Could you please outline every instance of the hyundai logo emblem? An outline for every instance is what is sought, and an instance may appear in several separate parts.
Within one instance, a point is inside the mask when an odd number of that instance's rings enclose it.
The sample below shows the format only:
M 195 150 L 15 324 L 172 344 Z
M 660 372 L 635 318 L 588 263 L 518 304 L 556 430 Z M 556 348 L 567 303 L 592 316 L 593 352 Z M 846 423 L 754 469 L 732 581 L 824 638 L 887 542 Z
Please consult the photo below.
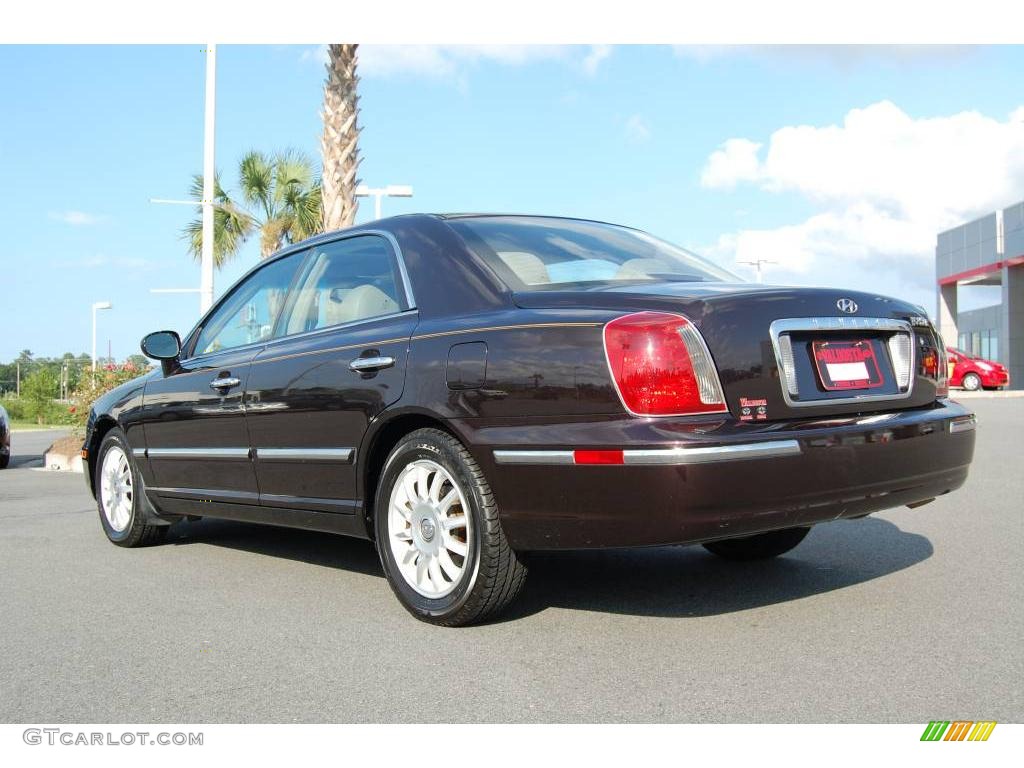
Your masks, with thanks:
M 836 303 L 837 308 L 841 311 L 848 314 L 856 313 L 858 309 L 856 302 L 848 298 L 841 298 Z

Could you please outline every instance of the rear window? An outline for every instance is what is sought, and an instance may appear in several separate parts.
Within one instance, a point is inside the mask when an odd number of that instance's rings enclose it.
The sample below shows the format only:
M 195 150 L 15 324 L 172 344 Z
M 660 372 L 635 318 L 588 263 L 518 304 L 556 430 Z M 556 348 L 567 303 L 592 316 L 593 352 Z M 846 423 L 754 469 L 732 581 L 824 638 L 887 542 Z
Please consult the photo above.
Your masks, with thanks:
M 511 217 L 493 216 L 449 220 L 448 224 L 463 238 L 469 248 L 485 261 L 514 290 L 530 290 L 604 284 L 676 281 L 699 282 L 742 282 L 739 278 L 691 252 L 633 229 L 594 222 L 533 217 Z

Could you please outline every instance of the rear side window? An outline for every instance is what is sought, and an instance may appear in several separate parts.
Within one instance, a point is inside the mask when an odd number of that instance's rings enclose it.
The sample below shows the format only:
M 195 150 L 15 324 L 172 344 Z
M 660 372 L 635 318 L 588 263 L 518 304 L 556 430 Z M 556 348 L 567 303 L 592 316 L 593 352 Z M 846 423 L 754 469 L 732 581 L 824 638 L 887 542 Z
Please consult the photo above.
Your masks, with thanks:
M 364 320 L 395 313 L 403 309 L 399 291 L 400 281 L 393 252 L 387 241 L 375 234 L 330 242 L 312 249 L 308 266 L 296 287 L 290 307 L 278 330 L 278 335 L 288 335 Z
M 717 281 L 742 282 L 739 278 L 695 254 L 636 230 L 594 222 L 536 217 L 517 217 L 489 216 L 449 220 L 448 224 L 463 238 L 469 248 L 485 261 L 514 290 L 563 288 L 575 285 L 670 281 Z

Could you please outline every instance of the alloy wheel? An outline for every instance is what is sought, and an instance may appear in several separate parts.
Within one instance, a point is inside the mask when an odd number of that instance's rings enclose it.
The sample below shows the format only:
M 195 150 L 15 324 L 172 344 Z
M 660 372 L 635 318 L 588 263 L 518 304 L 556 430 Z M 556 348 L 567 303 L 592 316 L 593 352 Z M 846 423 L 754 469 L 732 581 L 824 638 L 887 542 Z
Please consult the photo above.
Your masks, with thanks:
M 133 504 L 133 489 L 131 468 L 126 454 L 119 446 L 113 445 L 105 452 L 100 474 L 101 485 L 100 489 L 102 509 L 107 521 L 113 530 L 119 533 L 125 530 L 130 523 Z
M 441 598 L 451 593 L 460 583 L 469 563 L 469 547 L 472 523 L 464 493 L 450 473 L 437 462 L 423 459 L 410 462 L 396 478 L 391 490 L 388 512 L 389 546 L 402 577 L 418 594 L 431 599 Z

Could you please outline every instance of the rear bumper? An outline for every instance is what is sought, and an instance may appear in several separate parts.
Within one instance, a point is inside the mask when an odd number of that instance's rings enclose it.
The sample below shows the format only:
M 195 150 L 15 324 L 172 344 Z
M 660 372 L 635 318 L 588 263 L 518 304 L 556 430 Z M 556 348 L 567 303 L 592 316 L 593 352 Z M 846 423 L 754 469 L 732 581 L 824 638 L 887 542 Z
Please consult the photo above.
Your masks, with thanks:
M 942 400 L 933 407 L 856 417 L 778 422 L 754 426 L 729 419 L 614 419 L 553 424 L 523 423 L 482 426 L 458 422 L 492 484 L 506 532 L 514 548 L 525 550 L 636 546 L 696 542 L 857 516 L 930 499 L 958 488 L 965 481 L 973 454 L 975 435 L 973 414 L 957 403 Z M 580 465 L 573 453 L 579 450 L 594 450 L 599 461 L 609 457 L 606 452 L 622 450 L 620 465 Z

